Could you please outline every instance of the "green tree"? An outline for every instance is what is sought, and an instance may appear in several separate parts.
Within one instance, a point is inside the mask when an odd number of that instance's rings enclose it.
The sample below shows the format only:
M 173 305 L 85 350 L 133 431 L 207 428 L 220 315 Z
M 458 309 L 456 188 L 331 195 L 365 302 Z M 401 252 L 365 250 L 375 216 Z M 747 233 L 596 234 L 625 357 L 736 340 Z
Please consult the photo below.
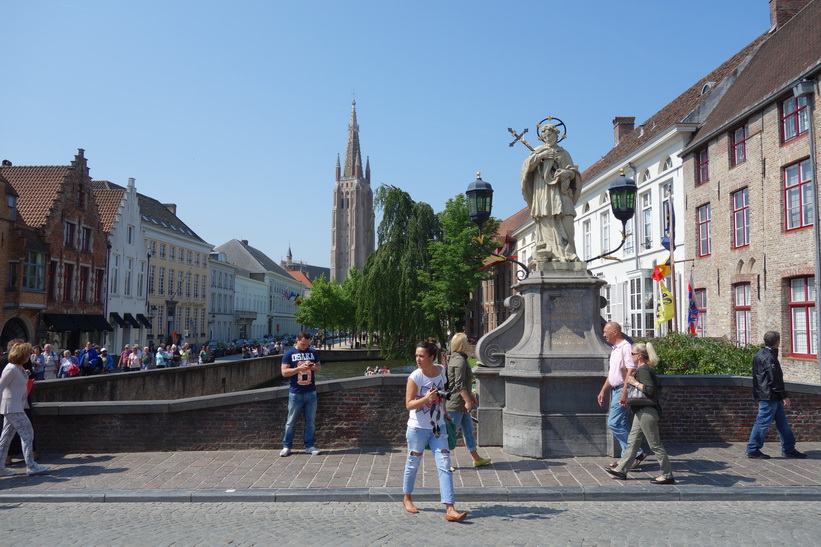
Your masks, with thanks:
M 436 332 L 435 325 L 423 311 L 420 298 L 429 288 L 420 278 L 419 271 L 427 271 L 430 267 L 428 241 L 439 237 L 440 232 L 436 216 L 429 204 L 413 202 L 409 194 L 395 187 L 382 185 L 376 190 L 374 203 L 377 209 L 382 211 L 382 220 L 377 230 L 378 248 L 368 259 L 362 271 L 362 285 L 357 295 L 357 323 L 378 336 L 378 343 L 382 357 L 390 359 L 411 357 L 416 342 Z
M 353 334 L 352 342 L 359 339 L 361 329 L 357 321 L 356 305 L 359 292 L 362 286 L 363 280 L 361 270 L 353 267 L 345 279 L 341 286 L 340 291 L 341 300 L 339 313 L 340 321 L 340 327 L 344 329 L 350 329 Z
M 464 324 L 471 293 L 479 287 L 480 281 L 490 276 L 490 270 L 480 270 L 484 259 L 488 254 L 475 239 L 480 232 L 470 218 L 464 194 L 458 194 L 447 202 L 444 210 L 437 215 L 441 231 L 440 237 L 429 240 L 427 249 L 430 256 L 429 268 L 419 272 L 420 280 L 430 289 L 421 295 L 422 306 L 427 318 L 435 323 L 437 337 L 444 346 L 449 336 L 464 329 Z M 498 221 L 491 219 L 483 227 L 486 233 L 493 234 L 498 230 Z
M 324 331 L 335 330 L 341 323 L 340 311 L 342 299 L 340 286 L 334 281 L 328 281 L 323 274 L 313 282 L 309 298 L 304 299 L 295 316 L 298 323 L 310 328 L 320 329 Z

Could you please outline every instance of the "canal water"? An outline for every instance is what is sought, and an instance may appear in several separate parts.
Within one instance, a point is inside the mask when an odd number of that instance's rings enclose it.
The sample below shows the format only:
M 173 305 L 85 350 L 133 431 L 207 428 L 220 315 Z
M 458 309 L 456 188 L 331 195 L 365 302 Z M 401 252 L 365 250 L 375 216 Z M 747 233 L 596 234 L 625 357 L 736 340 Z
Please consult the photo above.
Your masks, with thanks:
M 388 361 L 372 361 L 333 362 L 323 363 L 321 372 L 317 374 L 317 381 L 331 380 L 364 376 L 365 372 L 368 367 L 375 367 L 386 368 L 393 374 L 408 374 L 413 371 L 417 366 L 413 363 L 408 363 L 402 360 Z

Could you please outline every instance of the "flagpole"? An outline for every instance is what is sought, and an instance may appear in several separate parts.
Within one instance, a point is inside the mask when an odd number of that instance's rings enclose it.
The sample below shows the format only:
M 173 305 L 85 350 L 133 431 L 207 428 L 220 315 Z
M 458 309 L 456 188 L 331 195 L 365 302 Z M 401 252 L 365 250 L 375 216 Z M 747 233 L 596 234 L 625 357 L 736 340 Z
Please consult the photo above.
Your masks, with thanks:
M 672 278 L 671 286 L 673 313 L 672 325 L 673 331 L 678 331 L 677 294 L 676 274 L 674 253 L 675 251 L 675 218 L 672 185 L 670 187 L 670 197 L 669 204 L 670 210 L 668 215 L 669 223 L 669 244 L 671 276 Z

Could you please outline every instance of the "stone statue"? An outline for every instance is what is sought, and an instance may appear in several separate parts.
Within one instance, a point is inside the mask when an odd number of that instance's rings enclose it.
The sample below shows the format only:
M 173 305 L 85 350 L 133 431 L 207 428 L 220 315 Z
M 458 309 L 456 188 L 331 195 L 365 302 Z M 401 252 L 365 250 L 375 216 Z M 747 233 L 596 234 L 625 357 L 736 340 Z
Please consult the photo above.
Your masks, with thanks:
M 574 165 L 570 154 L 557 144 L 559 131 L 555 125 L 545 124 L 539 130 L 539 139 L 545 143 L 535 148 L 524 162 L 521 177 L 521 189 L 524 198 L 529 207 L 536 226 L 536 240 L 535 261 L 550 261 L 569 262 L 580 261 L 575 249 L 574 228 L 575 206 L 579 199 L 582 187 L 581 177 L 578 166 Z

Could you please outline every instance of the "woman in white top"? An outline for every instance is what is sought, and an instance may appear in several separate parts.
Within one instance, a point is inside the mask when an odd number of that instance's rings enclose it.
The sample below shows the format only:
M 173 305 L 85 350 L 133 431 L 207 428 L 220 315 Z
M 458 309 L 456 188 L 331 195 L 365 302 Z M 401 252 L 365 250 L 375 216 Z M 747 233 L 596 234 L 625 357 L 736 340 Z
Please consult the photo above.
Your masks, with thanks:
M 27 397 L 28 374 L 24 367 L 29 361 L 32 354 L 32 346 L 28 343 L 18 343 L 9 349 L 8 362 L 0 377 L 0 390 L 2 397 L 0 404 L 0 412 L 4 417 L 4 424 L 0 438 L 0 461 L 5 462 L 7 457 L 10 444 L 16 432 L 20 437 L 28 476 L 47 472 L 50 467 L 37 464 L 33 459 L 33 449 L 34 431 L 29 419 L 23 410 L 29 407 Z M 16 474 L 13 470 L 7 469 L 4 464 L 0 469 L 0 476 L 7 476 Z
M 454 492 L 447 433 L 445 422 L 447 415 L 444 405 L 444 399 L 437 393 L 445 389 L 445 374 L 443 368 L 433 364 L 438 349 L 432 339 L 417 344 L 415 355 L 417 369 L 411 373 L 407 381 L 405 403 L 409 413 L 407 428 L 408 455 L 404 472 L 403 491 L 403 506 L 410 513 L 419 513 L 412 501 L 412 492 L 426 444 L 434 453 L 439 480 L 441 502 L 446 506 L 446 521 L 458 521 L 464 519 L 468 512 L 458 512 L 454 506 Z

